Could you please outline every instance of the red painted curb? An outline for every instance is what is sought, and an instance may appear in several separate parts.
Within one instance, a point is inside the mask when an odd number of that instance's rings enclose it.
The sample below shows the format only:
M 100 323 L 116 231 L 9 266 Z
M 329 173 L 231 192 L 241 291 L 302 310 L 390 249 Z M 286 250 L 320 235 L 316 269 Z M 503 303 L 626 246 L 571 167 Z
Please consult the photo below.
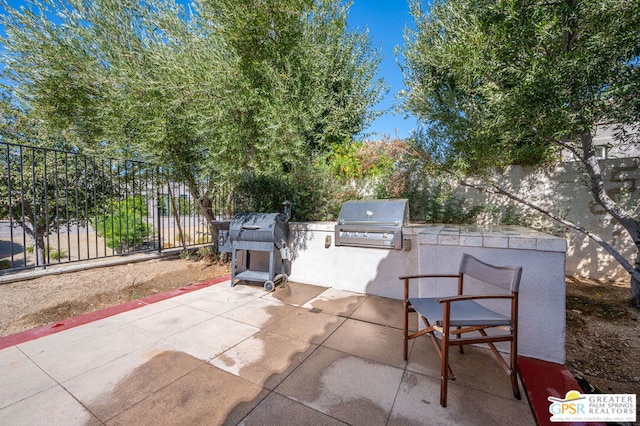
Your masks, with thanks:
M 230 280 L 232 276 L 226 276 L 216 278 L 195 284 L 138 299 L 129 301 L 122 304 L 109 307 L 104 309 L 83 314 L 65 320 L 22 332 L 0 338 L 0 350 L 59 332 L 125 312 L 194 291 Z
M 606 423 L 594 422 L 573 422 L 569 423 L 561 422 L 550 422 L 551 415 L 549 411 L 550 404 L 548 397 L 553 397 L 563 399 L 569 390 L 574 390 L 582 392 L 580 386 L 564 364 L 559 364 L 532 358 L 518 356 L 518 367 L 524 388 L 527 394 L 530 405 L 538 423 L 540 426 L 563 425 L 571 426 L 592 425 L 590 426 L 600 425 L 604 426 Z

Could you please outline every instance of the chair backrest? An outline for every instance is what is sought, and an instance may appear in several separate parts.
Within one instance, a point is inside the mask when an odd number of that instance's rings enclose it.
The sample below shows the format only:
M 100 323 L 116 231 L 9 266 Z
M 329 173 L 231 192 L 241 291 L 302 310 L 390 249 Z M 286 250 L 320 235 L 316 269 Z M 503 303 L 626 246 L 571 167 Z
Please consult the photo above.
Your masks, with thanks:
M 488 264 L 481 261 L 469 254 L 464 253 L 461 262 L 459 272 L 489 284 L 491 284 L 510 291 L 518 292 L 519 288 L 522 271 L 522 267 L 500 267 Z

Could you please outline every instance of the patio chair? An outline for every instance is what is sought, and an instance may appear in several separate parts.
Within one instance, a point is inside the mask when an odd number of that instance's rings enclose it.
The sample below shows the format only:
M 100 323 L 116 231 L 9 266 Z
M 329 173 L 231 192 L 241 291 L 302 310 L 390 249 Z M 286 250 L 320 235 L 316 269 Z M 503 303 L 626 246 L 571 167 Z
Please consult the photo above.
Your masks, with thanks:
M 441 382 L 440 403 L 445 408 L 447 403 L 447 385 L 449 379 L 456 380 L 449 364 L 449 346 L 458 346 L 459 352 L 463 354 L 463 345 L 482 343 L 487 344 L 506 373 L 510 376 L 514 397 L 521 400 L 517 377 L 517 340 L 518 294 L 522 267 L 499 267 L 487 264 L 466 253 L 462 257 L 458 275 L 413 275 L 400 277 L 404 282 L 404 332 L 403 351 L 404 359 L 408 360 L 408 340 L 428 334 L 441 358 Z M 458 284 L 457 296 L 433 298 L 409 298 L 409 281 L 428 278 L 457 278 Z M 499 294 L 464 294 L 463 290 L 466 277 L 471 277 L 506 291 L 497 290 Z M 476 300 L 499 299 L 510 302 L 510 315 L 505 315 L 494 311 L 476 302 Z M 408 312 L 417 312 L 426 327 L 412 334 L 408 332 Z M 510 361 L 508 365 L 495 347 L 494 342 L 510 342 Z M 501 329 L 500 333 L 487 335 L 486 329 Z M 463 337 L 464 333 L 477 332 L 473 336 Z M 436 330 L 442 335 L 440 343 L 436 336 Z

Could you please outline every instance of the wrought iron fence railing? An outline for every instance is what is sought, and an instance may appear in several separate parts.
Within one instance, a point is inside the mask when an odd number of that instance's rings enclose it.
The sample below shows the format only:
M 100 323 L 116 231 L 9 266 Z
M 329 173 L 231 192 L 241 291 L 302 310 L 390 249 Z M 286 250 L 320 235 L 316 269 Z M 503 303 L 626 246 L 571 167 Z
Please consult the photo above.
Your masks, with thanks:
M 227 205 L 227 191 L 209 182 L 200 182 L 196 189 L 168 178 L 161 167 L 138 161 L 122 161 L 92 157 L 75 152 L 5 143 L 1 142 L 0 149 L 0 270 L 16 271 L 31 268 L 144 252 L 209 245 L 212 241 L 211 227 L 202 211 L 202 205 L 206 204 L 207 214 L 214 218 L 228 218 L 232 211 Z M 209 198 L 207 203 L 195 198 L 204 194 Z M 214 194 L 212 188 L 218 188 Z

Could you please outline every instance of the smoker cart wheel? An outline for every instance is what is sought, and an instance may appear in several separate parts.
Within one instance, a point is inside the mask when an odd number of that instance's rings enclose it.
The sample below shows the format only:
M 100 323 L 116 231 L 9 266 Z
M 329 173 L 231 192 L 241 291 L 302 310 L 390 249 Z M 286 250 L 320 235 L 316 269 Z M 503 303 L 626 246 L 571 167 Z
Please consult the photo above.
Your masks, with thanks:
M 273 281 L 269 280 L 264 283 L 264 289 L 269 292 L 270 292 L 274 291 L 275 287 L 275 285 Z

